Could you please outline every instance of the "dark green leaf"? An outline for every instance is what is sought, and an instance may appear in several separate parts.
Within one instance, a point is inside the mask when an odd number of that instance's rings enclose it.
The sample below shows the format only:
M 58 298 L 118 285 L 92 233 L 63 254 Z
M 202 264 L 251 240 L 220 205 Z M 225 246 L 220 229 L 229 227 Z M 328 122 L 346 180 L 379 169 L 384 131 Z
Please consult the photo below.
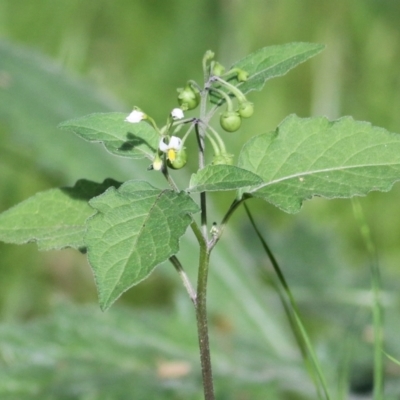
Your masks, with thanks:
M 182 192 L 178 193 L 171 190 L 160 190 L 143 181 L 128 181 L 118 189 L 111 188 L 102 195 L 91 200 L 90 204 L 100 212 L 88 220 L 88 229 L 85 241 L 88 248 L 88 257 L 96 278 L 100 304 L 102 309 L 106 309 L 125 291 L 147 277 L 156 266 L 178 252 L 179 248 L 179 240 L 192 220 L 190 214 L 198 211 L 198 207 L 188 194 Z
M 96 212 L 87 204 L 90 199 L 102 193 L 111 186 L 117 187 L 121 184 L 113 180 L 109 179 L 100 184 L 84 180 L 78 181 L 74 187 L 53 189 L 39 193 L 8 210 L 0 214 L 0 240 L 9 243 L 21 244 L 29 242 L 36 242 L 40 250 L 59 249 L 69 247 L 80 249 L 84 248 L 83 238 L 86 228 L 85 223 L 87 218 Z
M 302 119 L 292 115 L 285 119 L 275 132 L 260 135 L 253 138 L 245 144 L 239 158 L 239 166 L 255 173 L 262 177 L 265 182 L 257 187 L 248 188 L 241 191 L 266 200 L 287 212 L 294 213 L 300 210 L 302 202 L 314 196 L 322 196 L 328 198 L 362 196 L 373 190 L 389 191 L 396 181 L 400 180 L 400 135 L 389 132 L 382 128 L 374 127 L 365 122 L 359 122 L 347 117 L 332 122 L 323 117 Z
M 87 141 L 96 142 L 102 142 L 107 149 L 112 153 L 118 155 L 136 159 L 146 157 L 152 160 L 158 146 L 160 136 L 147 122 L 142 122 L 134 124 L 124 121 L 128 114 L 118 113 L 95 113 L 79 118 L 60 123 L 59 128 L 73 132 Z
M 236 63 L 231 67 L 238 67 L 249 73 L 249 77 L 247 81 L 240 83 L 235 78 L 230 82 L 234 84 L 244 93 L 247 93 L 253 90 L 261 90 L 267 80 L 283 75 L 301 63 L 316 55 L 323 50 L 325 46 L 319 44 L 298 42 L 265 47 L 251 54 Z
M 230 165 L 209 165 L 195 174 L 192 175 L 188 191 L 193 192 L 214 191 L 233 190 L 248 186 L 260 184 L 264 181 L 259 176 L 249 171 Z

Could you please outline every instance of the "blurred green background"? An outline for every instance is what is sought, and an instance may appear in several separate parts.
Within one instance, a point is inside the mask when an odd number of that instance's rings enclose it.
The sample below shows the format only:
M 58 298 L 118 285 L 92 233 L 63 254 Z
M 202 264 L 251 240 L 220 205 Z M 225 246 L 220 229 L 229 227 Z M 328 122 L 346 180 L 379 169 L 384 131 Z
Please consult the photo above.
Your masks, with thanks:
M 91 145 L 56 128 L 61 121 L 98 111 L 130 111 L 135 104 L 161 122 L 176 104 L 176 89 L 190 79 L 201 81 L 201 59 L 206 49 L 212 49 L 221 63 L 228 65 L 263 46 L 298 41 L 325 43 L 326 51 L 282 77 L 268 82 L 262 92 L 248 96 L 256 104 L 256 115 L 244 123 L 240 133 L 232 134 L 228 148 L 237 155 L 242 144 L 251 136 L 273 129 L 287 114 L 340 116 L 349 115 L 400 134 L 400 3 L 392 0 L 279 0 L 106 1 L 102 0 L 0 0 L 0 212 L 41 190 L 62 185 L 72 185 L 79 177 L 93 180 L 143 178 L 164 185 L 157 175 L 146 171 L 147 164 L 112 157 L 99 145 Z M 146 281 L 127 292 L 107 314 L 98 312 L 93 277 L 84 257 L 73 251 L 39 253 L 34 244 L 19 246 L 0 244 L 0 394 L 2 399 L 127 399 L 200 399 L 201 395 L 193 312 L 173 268 L 165 263 Z M 250 204 L 293 290 L 337 399 L 351 387 L 352 393 L 370 390 L 372 369 L 369 260 L 349 200 L 313 200 L 306 203 L 299 215 L 286 215 L 269 205 L 254 200 Z M 214 255 L 210 283 L 211 340 L 213 348 L 218 399 L 290 399 L 313 398 L 314 392 L 305 372 L 277 296 L 260 271 L 271 270 L 241 210 L 232 220 L 220 246 Z M 396 185 L 390 193 L 372 193 L 361 201 L 378 250 L 384 291 L 387 351 L 400 359 L 399 327 L 400 185 Z M 400 391 L 400 369 L 393 363 L 385 362 L 386 398 L 398 398 Z M 181 257 L 191 277 L 195 279 L 194 243 L 189 232 Z M 211 218 L 219 221 L 233 194 L 212 196 Z M 194 168 L 174 173 L 184 185 Z

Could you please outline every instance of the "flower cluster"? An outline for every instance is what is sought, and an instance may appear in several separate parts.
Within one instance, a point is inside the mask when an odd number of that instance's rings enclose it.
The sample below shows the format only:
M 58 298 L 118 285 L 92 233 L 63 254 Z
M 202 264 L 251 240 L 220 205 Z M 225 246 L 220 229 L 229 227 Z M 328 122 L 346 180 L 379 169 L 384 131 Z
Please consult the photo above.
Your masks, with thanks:
M 166 124 L 163 128 L 159 129 L 154 120 L 138 108 L 134 108 L 132 112 L 126 117 L 125 121 L 131 123 L 138 123 L 145 121 L 151 124 L 160 135 L 158 147 L 155 153 L 151 169 L 167 172 L 166 167 L 180 169 L 186 164 L 187 158 L 184 143 L 192 129 L 188 130 L 182 138 L 176 135 L 185 122 L 192 122 L 191 128 L 196 124 L 203 123 L 203 117 L 184 121 L 184 111 L 192 110 L 199 106 L 200 102 L 210 96 L 212 102 L 219 105 L 226 104 L 226 109 L 220 116 L 220 125 L 225 131 L 232 132 L 236 131 L 240 128 L 243 118 L 250 118 L 254 111 L 253 104 L 247 100 L 242 91 L 231 82 L 244 83 L 250 75 L 240 68 L 235 67 L 226 72 L 224 66 L 218 62 L 213 60 L 214 52 L 207 51 L 203 59 L 203 67 L 206 80 L 203 90 L 195 81 L 188 81 L 183 88 L 178 89 L 178 98 L 179 108 L 175 108 L 171 111 Z M 214 152 L 212 164 L 232 164 L 233 156 L 226 151 L 224 142 L 216 130 L 207 124 L 202 131 L 210 142 Z M 233 102 L 236 98 L 237 107 Z M 204 106 L 201 111 L 204 113 Z M 203 102 L 203 106 L 207 103 Z
M 165 154 L 165 158 L 169 167 L 176 169 L 182 168 L 186 163 L 186 153 L 183 145 L 184 141 L 180 138 L 176 136 L 170 136 L 161 134 L 163 130 L 159 130 L 161 136 L 159 143 L 158 150 L 155 155 L 151 169 L 158 170 L 162 170 L 164 164 L 161 155 Z M 153 120 L 138 108 L 134 108 L 134 110 L 126 117 L 125 121 L 131 123 L 138 123 L 144 120 Z M 184 119 L 184 111 L 180 108 L 174 108 L 170 114 L 171 121 L 178 121 Z M 173 123 L 169 122 L 165 127 L 171 127 Z

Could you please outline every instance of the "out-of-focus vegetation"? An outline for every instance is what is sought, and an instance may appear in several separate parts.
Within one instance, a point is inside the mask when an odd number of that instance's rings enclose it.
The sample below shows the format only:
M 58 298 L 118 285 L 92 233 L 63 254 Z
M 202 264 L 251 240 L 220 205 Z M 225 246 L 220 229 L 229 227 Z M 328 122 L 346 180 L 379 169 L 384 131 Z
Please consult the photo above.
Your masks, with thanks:
M 400 3 L 390 0 L 341 0 L 333 2 L 314 0 L 193 1 L 18 0 L 0 0 L 0 212 L 45 188 L 73 184 L 79 177 L 100 181 L 107 177 L 122 179 L 148 177 L 147 164 L 113 158 L 100 146 L 90 145 L 55 128 L 60 121 L 98 111 L 129 111 L 136 104 L 161 122 L 176 103 L 176 89 L 190 79 L 201 80 L 201 58 L 206 49 L 213 49 L 222 63 L 228 64 L 263 46 L 296 41 L 322 42 L 328 46 L 320 56 L 290 72 L 287 76 L 268 82 L 263 92 L 250 95 L 257 109 L 254 117 L 244 123 L 240 133 L 231 134 L 229 150 L 237 155 L 240 146 L 251 136 L 274 128 L 287 114 L 326 115 L 332 119 L 347 114 L 400 133 Z M 131 308 L 100 314 L 95 309 L 96 294 L 91 272 L 83 256 L 71 251 L 39 253 L 34 245 L 18 246 L 0 244 L 0 361 L 2 365 L 0 388 L 1 399 L 103 399 L 144 398 L 149 386 L 148 398 L 201 399 L 193 312 L 172 266 L 160 266 L 150 279 L 126 293 L 119 302 Z M 350 380 L 354 390 L 369 389 L 372 363 L 368 258 L 349 201 L 316 199 L 306 203 L 301 213 L 292 217 L 256 200 L 249 203 L 287 275 L 332 386 L 338 390 Z M 215 349 L 216 388 L 220 399 L 311 398 L 313 390 L 307 382 L 296 347 L 274 291 L 260 277 L 260 268 L 270 268 L 241 211 L 230 224 L 214 259 L 210 288 L 211 341 Z M 389 193 L 372 193 L 361 201 L 379 253 L 386 310 L 386 351 L 400 358 L 399 330 L 400 234 L 399 184 Z M 394 364 L 386 362 L 387 398 L 398 398 L 400 370 Z M 218 221 L 230 198 L 230 193 L 213 197 L 212 218 Z M 195 279 L 192 243 L 189 235 L 182 258 L 190 276 Z M 174 173 L 180 179 L 189 179 L 190 168 Z M 164 183 L 152 173 L 156 182 Z

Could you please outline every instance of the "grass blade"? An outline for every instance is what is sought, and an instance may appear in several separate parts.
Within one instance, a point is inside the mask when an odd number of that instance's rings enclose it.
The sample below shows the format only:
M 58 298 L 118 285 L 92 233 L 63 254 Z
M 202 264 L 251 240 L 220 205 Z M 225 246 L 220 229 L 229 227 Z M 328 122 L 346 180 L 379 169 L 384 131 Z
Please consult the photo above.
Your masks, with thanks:
M 371 235 L 370 229 L 362 209 L 362 207 L 358 199 L 352 199 L 353 211 L 355 218 L 359 225 L 361 236 L 363 240 L 370 259 L 371 286 L 372 294 L 372 312 L 373 320 L 374 342 L 374 383 L 373 400 L 379 400 L 383 399 L 384 382 L 383 375 L 383 317 L 380 294 L 381 290 L 381 283 L 377 253 Z
M 287 314 L 291 325 L 297 327 L 293 331 L 295 335 L 305 362 L 307 368 L 316 386 L 317 392 L 320 399 L 323 398 L 330 400 L 329 394 L 325 378 L 308 335 L 300 317 L 299 311 L 297 305 L 280 267 L 270 248 L 258 229 L 247 205 L 244 203 L 245 210 L 258 238 L 271 262 L 275 272 L 282 287 L 283 292 L 286 296 L 287 299 L 280 295 L 280 296 L 286 311 L 287 309 L 287 301 L 290 306 L 290 312 Z M 321 389 L 322 391 L 324 397 L 322 397 Z

